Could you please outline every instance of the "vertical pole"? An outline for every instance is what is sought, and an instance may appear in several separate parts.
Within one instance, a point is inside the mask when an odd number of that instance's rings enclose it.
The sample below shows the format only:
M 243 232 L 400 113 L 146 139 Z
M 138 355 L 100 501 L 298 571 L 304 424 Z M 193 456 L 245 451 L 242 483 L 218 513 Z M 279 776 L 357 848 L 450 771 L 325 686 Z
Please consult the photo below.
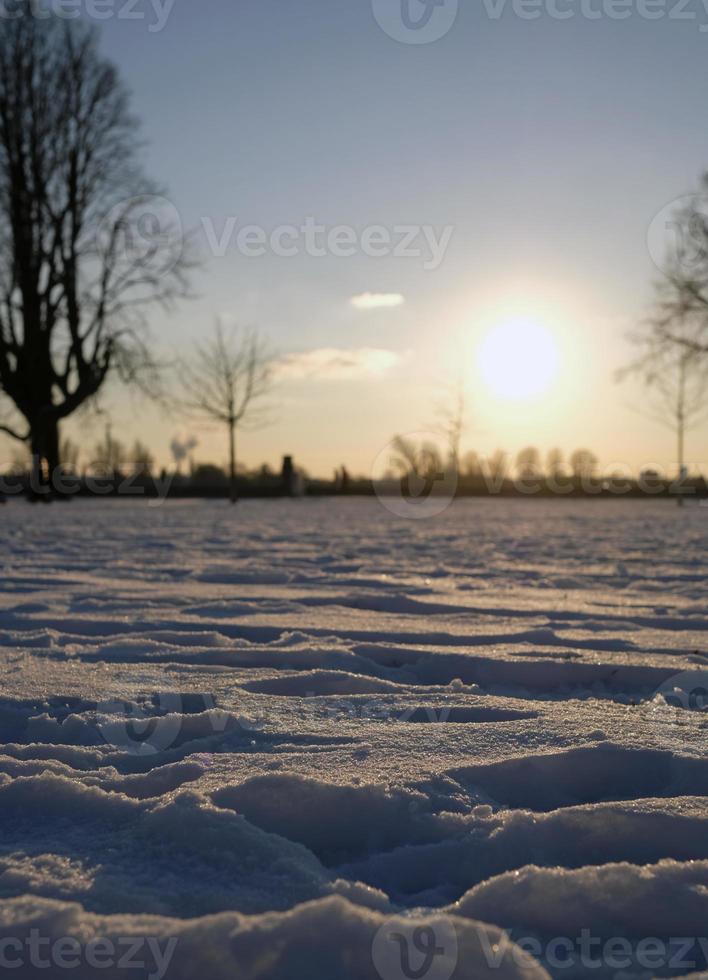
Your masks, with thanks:
M 231 419 L 229 423 L 230 439 L 230 501 L 233 506 L 237 501 L 236 474 L 236 458 L 235 435 L 235 422 Z
M 683 355 L 680 363 L 679 380 L 679 393 L 677 417 L 678 455 L 679 478 L 678 483 L 678 507 L 684 506 L 683 494 L 683 485 L 686 478 L 685 461 L 685 437 L 686 389 L 687 355 Z

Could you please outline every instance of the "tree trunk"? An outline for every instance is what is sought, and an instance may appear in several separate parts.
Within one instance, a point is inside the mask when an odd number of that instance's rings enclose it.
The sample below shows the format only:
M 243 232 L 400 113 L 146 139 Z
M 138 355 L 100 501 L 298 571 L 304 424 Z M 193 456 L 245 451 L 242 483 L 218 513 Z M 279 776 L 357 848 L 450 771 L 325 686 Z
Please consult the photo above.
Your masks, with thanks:
M 31 448 L 32 458 L 31 465 L 30 496 L 34 498 L 48 499 L 54 491 L 54 477 L 60 464 L 59 445 L 59 429 L 57 419 L 46 417 L 32 424 L 31 439 Z
M 232 420 L 229 424 L 230 463 L 229 468 L 230 496 L 230 501 L 232 505 L 237 503 L 238 499 L 236 480 L 236 465 L 235 424 Z
M 685 438 L 685 423 L 682 414 L 679 418 L 678 431 L 678 455 L 679 477 L 679 485 L 678 506 L 681 507 L 684 503 L 683 494 L 685 475 L 685 452 L 684 448 Z
M 683 499 L 684 481 L 686 476 L 685 469 L 685 438 L 686 416 L 686 402 L 687 380 L 690 355 L 686 354 L 681 358 L 679 370 L 678 396 L 676 416 L 677 426 L 677 445 L 679 473 L 678 484 L 678 507 L 683 506 Z

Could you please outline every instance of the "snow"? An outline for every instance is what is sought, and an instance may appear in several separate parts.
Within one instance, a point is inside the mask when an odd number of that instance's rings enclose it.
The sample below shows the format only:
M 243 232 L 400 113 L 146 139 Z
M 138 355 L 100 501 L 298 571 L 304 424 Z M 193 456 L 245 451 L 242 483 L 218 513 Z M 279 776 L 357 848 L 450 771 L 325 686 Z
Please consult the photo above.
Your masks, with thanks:
M 39 940 L 58 975 L 368 980 L 502 978 L 685 976 L 708 969 L 708 718 L 708 593 L 705 585 L 708 510 L 654 501 L 460 501 L 433 519 L 412 522 L 393 516 L 371 499 L 223 503 L 80 500 L 44 508 L 13 500 L 0 511 L 0 829 L 0 959 L 16 957 L 15 976 L 48 976 L 33 942 Z M 130 969 L 118 963 L 130 941 L 138 949 Z

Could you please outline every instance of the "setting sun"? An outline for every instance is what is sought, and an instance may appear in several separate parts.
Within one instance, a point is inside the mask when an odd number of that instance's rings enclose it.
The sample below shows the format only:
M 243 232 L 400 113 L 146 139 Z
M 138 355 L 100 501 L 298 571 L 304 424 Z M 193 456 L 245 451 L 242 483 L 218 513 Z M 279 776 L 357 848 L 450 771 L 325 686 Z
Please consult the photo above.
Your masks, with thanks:
M 0 978 L 127 980 L 522 980 L 708 979 L 708 76 L 708 0 L 299 0 L 208 0 L 0 0 Z
M 559 366 L 559 354 L 554 338 L 548 329 L 535 321 L 516 319 L 499 324 L 488 332 L 480 344 L 477 357 L 479 370 L 486 385 L 498 397 L 509 400 L 519 400 L 535 398 L 547 391 L 557 375 Z

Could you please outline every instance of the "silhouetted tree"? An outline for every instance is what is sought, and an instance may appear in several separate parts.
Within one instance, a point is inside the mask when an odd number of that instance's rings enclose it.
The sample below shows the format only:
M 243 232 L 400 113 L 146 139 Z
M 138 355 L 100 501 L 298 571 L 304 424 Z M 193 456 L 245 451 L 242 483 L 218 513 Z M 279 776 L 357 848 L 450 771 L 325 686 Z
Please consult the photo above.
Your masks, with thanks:
M 598 459 L 590 450 L 584 449 L 580 449 L 573 452 L 570 458 L 570 465 L 572 474 L 575 479 L 580 480 L 590 479 L 595 475 L 598 465 Z
M 128 454 L 124 445 L 112 436 L 111 426 L 107 424 L 104 439 L 95 446 L 93 464 L 94 468 L 103 474 L 115 477 L 122 473 L 128 458 Z
M 648 399 L 640 410 L 673 431 L 677 442 L 677 469 L 680 478 L 685 468 L 685 434 L 706 416 L 708 409 L 708 358 L 697 349 L 699 338 L 694 325 L 675 324 L 671 337 L 657 328 L 655 323 L 650 322 L 631 338 L 640 349 L 639 357 L 619 374 L 621 378 L 633 375 L 638 376 L 646 388 Z M 696 340 L 695 346 L 685 342 L 692 336 Z
M 482 472 L 482 462 L 477 452 L 473 451 L 467 451 L 461 461 L 461 469 L 463 474 L 468 477 L 477 478 L 481 476 Z
M 192 482 L 199 484 L 224 484 L 227 479 L 226 475 L 222 468 L 214 464 L 205 463 L 207 464 L 198 464 L 194 469 L 191 475 Z
M 648 324 L 653 344 L 656 348 L 677 346 L 698 355 L 708 354 L 708 222 L 705 212 L 705 197 L 708 192 L 708 173 L 702 177 L 700 189 L 681 210 L 673 215 L 674 249 L 665 257 L 663 278 L 657 283 L 654 309 Z
M 497 449 L 488 457 L 484 460 L 483 469 L 489 479 L 495 481 L 499 481 L 506 477 L 509 463 L 508 454 L 501 449 Z
M 100 56 L 94 31 L 81 22 L 51 15 L 36 17 L 32 4 L 17 3 L 12 16 L 0 19 L 0 388 L 14 408 L 14 417 L 4 418 L 0 431 L 30 446 L 38 476 L 44 479 L 60 462 L 59 424 L 98 393 L 111 373 L 134 382 L 151 363 L 143 329 L 146 306 L 167 302 L 185 290 L 183 240 L 174 227 L 162 224 L 154 208 L 156 189 L 142 174 L 138 161 L 137 122 L 130 113 L 128 95 L 113 65 Z
M 553 448 L 548 453 L 546 463 L 547 475 L 554 479 L 564 475 L 564 461 L 563 452 L 557 448 Z
M 134 475 L 143 477 L 148 477 L 152 474 L 155 464 L 155 459 L 153 455 L 146 446 L 137 440 L 134 444 L 130 454 L 130 461 Z
M 462 379 L 456 384 L 450 387 L 447 397 L 438 407 L 437 413 L 441 423 L 436 427 L 446 439 L 448 446 L 449 463 L 453 471 L 458 473 L 460 468 L 460 447 L 465 425 L 466 404 L 465 391 Z
M 240 336 L 233 332 L 227 335 L 218 323 L 213 336 L 207 343 L 196 345 L 192 359 L 181 364 L 180 375 L 184 391 L 182 401 L 184 408 L 194 416 L 224 424 L 228 429 L 230 498 L 232 504 L 237 502 L 236 434 L 238 427 L 263 421 L 263 399 L 269 393 L 272 383 L 272 359 L 255 330 L 247 332 Z
M 65 438 L 61 441 L 60 448 L 60 457 L 63 469 L 68 473 L 78 474 L 79 467 L 80 447 L 69 438 Z
M 401 481 L 403 491 L 406 496 L 418 497 L 428 492 L 429 488 L 444 477 L 445 467 L 439 448 L 433 442 L 424 442 L 419 446 L 411 440 L 397 435 L 392 442 L 392 453 L 390 462 Z
M 708 191 L 708 175 L 704 175 L 699 193 L 692 196 L 684 208 L 674 215 L 673 251 L 665 257 L 664 277 L 657 285 L 653 313 L 630 338 L 640 351 L 636 360 L 618 373 L 620 379 L 633 375 L 640 376 L 650 398 L 642 411 L 673 430 L 677 441 L 677 466 L 680 479 L 685 474 L 685 439 L 687 431 L 704 416 L 708 402 L 708 222 L 705 212 L 705 196 Z
M 540 475 L 541 471 L 540 453 L 535 447 L 528 447 L 523 449 L 518 453 L 516 462 L 519 475 L 523 478 L 536 478 Z

